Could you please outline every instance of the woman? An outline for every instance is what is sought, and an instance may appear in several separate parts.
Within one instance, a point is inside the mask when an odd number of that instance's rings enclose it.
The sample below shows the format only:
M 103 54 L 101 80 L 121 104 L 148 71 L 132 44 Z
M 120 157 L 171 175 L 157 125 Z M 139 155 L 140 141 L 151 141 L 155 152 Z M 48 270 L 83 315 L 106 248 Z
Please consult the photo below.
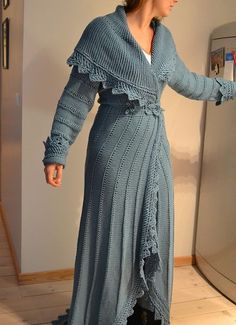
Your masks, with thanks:
M 50 135 L 45 143 L 44 169 L 47 183 L 56 187 L 61 186 L 62 174 L 69 148 L 78 135 L 98 92 L 100 105 L 89 134 L 85 167 L 85 178 L 84 199 L 77 245 L 73 291 L 70 308 L 51 324 L 90 325 L 160 324 L 165 325 L 170 324 L 170 310 L 173 276 L 174 208 L 173 180 L 170 156 L 170 148 L 165 129 L 164 109 L 160 107 L 161 94 L 167 84 L 176 91 L 191 99 L 216 101 L 216 105 L 236 97 L 236 83 L 220 78 L 209 78 L 189 71 L 177 53 L 174 41 L 168 28 L 161 23 L 160 17 L 168 16 L 178 0 L 132 0 L 117 6 L 114 12 L 94 18 L 86 27 L 67 62 L 73 68 L 57 106 Z

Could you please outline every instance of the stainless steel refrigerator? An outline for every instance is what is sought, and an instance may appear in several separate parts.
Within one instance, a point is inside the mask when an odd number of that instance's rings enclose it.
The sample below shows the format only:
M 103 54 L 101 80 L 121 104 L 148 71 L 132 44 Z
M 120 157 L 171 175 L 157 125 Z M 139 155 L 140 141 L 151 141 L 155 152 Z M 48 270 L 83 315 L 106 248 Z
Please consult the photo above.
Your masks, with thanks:
M 236 99 L 225 102 L 219 106 L 215 106 L 215 102 L 207 101 L 205 127 L 202 154 L 201 174 L 200 179 L 195 248 L 196 264 L 200 270 L 206 277 L 220 292 L 231 300 L 236 304 Z M 219 27 L 214 30 L 210 37 L 209 66 L 209 77 L 220 76 L 226 79 L 236 81 L 236 58 L 236 21 Z

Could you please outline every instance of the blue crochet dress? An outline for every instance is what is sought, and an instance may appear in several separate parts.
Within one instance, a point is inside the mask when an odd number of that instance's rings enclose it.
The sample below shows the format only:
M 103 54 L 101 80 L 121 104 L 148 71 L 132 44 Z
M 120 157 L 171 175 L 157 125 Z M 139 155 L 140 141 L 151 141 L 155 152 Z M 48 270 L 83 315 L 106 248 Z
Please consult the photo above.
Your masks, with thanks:
M 155 319 L 162 319 L 162 325 L 169 325 L 173 278 L 174 226 L 174 198 L 170 146 L 166 135 L 164 110 L 160 105 L 161 94 L 166 85 L 190 99 L 216 101 L 217 106 L 226 100 L 236 98 L 236 83 L 220 78 L 209 78 L 189 71 L 177 54 L 170 31 L 160 21 L 152 20 L 155 33 L 150 64 L 128 29 L 124 7 L 118 4 L 115 11 L 104 16 L 97 17 L 88 24 L 81 38 L 67 62 L 72 68 L 68 81 L 58 102 L 52 125 L 51 133 L 44 142 L 45 147 L 44 164 L 55 163 L 66 165 L 66 158 L 69 148 L 73 144 L 81 129 L 88 113 L 92 109 L 97 92 L 99 107 L 89 134 L 85 167 L 85 181 L 83 206 L 78 237 L 72 298 L 71 303 L 65 314 L 59 316 L 52 324 L 83 325 L 125 325 L 137 302 L 146 308 L 155 312 Z

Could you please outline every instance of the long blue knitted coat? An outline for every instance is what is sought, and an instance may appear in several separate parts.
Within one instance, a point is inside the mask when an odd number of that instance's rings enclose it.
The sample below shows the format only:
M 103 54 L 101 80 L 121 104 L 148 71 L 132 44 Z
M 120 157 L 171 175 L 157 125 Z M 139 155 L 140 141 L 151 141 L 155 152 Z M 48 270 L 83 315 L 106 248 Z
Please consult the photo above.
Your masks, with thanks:
M 44 142 L 45 148 L 44 165 L 51 163 L 66 164 L 66 158 L 70 145 L 74 142 L 82 127 L 88 113 L 93 106 L 96 94 L 99 93 L 99 107 L 89 134 L 85 167 L 85 178 L 84 199 L 77 245 L 73 291 L 71 304 L 64 315 L 60 315 L 52 324 L 84 325 L 125 325 L 128 317 L 134 312 L 133 308 L 136 302 L 155 313 L 155 319 L 162 319 L 162 325 L 170 325 L 170 312 L 173 276 L 174 210 L 173 179 L 169 144 L 165 129 L 164 110 L 160 105 L 161 94 L 167 84 L 177 92 L 191 99 L 216 101 L 217 106 L 226 100 L 236 98 L 236 83 L 220 78 L 210 78 L 189 71 L 177 53 L 174 41 L 168 28 L 155 18 L 151 22 L 155 32 L 150 64 L 128 28 L 124 6 L 119 4 L 114 12 L 94 18 L 86 27 L 72 54 L 66 61 L 72 68 L 69 79 L 58 102 L 50 134 Z

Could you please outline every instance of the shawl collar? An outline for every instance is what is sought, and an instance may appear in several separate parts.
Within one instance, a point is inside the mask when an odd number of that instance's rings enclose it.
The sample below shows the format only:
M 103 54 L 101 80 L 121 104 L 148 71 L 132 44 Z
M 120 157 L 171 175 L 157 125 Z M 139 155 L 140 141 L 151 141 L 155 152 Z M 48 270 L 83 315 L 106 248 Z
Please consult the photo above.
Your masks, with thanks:
M 160 81 L 167 82 L 170 75 L 175 70 L 175 45 L 171 34 L 167 27 L 154 18 L 151 22 L 155 32 L 153 39 L 151 60 L 152 58 L 152 65 L 148 62 L 141 48 L 134 38 L 129 30 L 125 10 L 123 5 L 117 5 L 115 11 L 102 16 L 95 17 L 86 27 L 83 32 L 71 55 L 67 60 L 67 64 L 72 65 L 77 65 L 79 72 L 88 72 L 91 80 L 103 81 L 104 87 L 114 87 L 113 93 L 119 93 L 126 91 L 130 99 L 142 98 L 147 93 L 152 95 L 156 95 L 159 88 Z

